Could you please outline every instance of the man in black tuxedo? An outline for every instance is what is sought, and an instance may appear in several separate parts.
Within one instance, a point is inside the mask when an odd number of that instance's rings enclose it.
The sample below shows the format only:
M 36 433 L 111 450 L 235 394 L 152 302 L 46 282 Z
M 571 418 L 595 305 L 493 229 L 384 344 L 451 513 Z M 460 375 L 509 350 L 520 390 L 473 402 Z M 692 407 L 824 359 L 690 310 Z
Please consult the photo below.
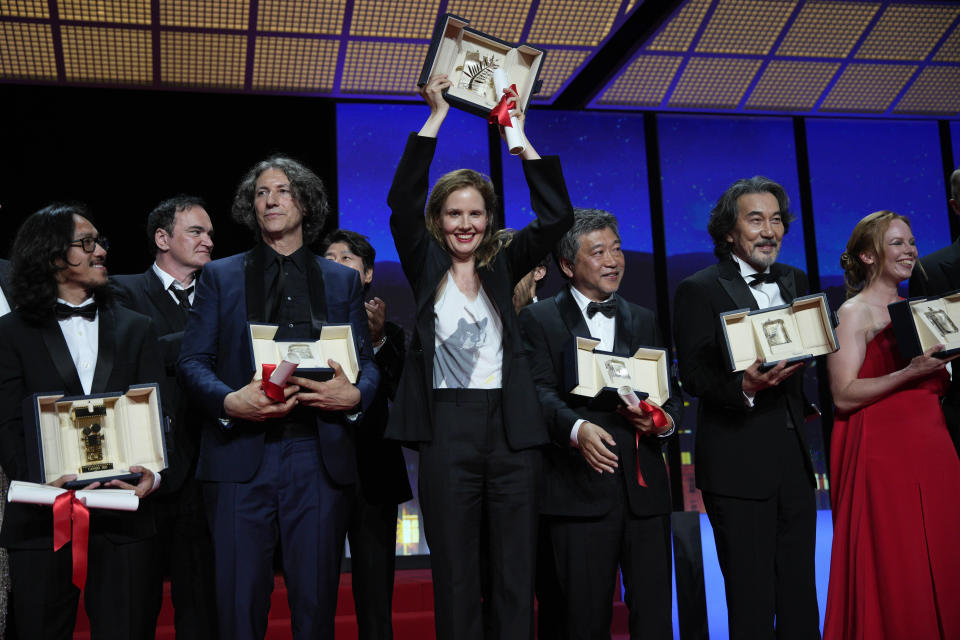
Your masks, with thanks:
M 163 552 L 157 559 L 171 580 L 171 595 L 174 607 L 177 640 L 211 640 L 217 637 L 212 542 L 205 516 L 200 483 L 193 477 L 198 453 L 200 428 L 191 417 L 187 400 L 176 380 L 176 366 L 188 313 L 193 300 L 196 280 L 203 266 L 210 261 L 213 244 L 213 226 L 202 199 L 185 195 L 168 199 L 160 203 L 147 217 L 147 238 L 156 260 L 144 273 L 111 277 L 118 299 L 124 306 L 150 317 L 158 333 L 166 375 L 161 382 L 161 394 L 173 417 L 170 432 L 173 455 L 170 471 L 164 477 L 166 491 L 158 500 L 157 509 L 159 536 Z
M 910 297 L 927 296 L 940 296 L 960 289 L 960 237 L 954 243 L 922 258 L 919 262 L 923 269 L 914 269 L 909 282 L 909 293 Z M 942 404 L 948 431 L 960 456 L 960 374 L 954 364 L 953 368 L 952 382 Z M 949 206 L 956 215 L 960 216 L 960 167 L 952 173 L 950 180 L 951 196 Z
M 625 267 L 616 218 L 605 211 L 576 209 L 574 224 L 557 246 L 557 261 L 570 286 L 551 298 L 525 308 L 519 316 L 525 346 L 552 441 L 545 456 L 546 490 L 541 512 L 552 543 L 556 571 L 564 601 L 560 611 L 564 617 L 559 626 L 569 638 L 609 638 L 617 568 L 621 568 L 632 638 L 672 638 L 671 608 L 670 499 L 669 483 L 661 449 L 664 438 L 672 434 L 683 409 L 679 389 L 672 380 L 672 395 L 659 412 L 659 420 L 635 407 L 570 394 L 565 382 L 571 373 L 565 370 L 565 355 L 579 336 L 600 339 L 598 349 L 630 357 L 641 346 L 664 347 L 653 313 L 616 295 Z
M 37 480 L 28 476 L 25 440 L 31 430 L 22 411 L 22 401 L 37 392 L 60 392 L 70 396 L 126 391 L 130 385 L 161 380 L 160 352 L 150 319 L 111 303 L 105 264 L 107 240 L 97 232 L 84 208 L 74 205 L 52 205 L 31 215 L 22 225 L 14 242 L 10 291 L 15 310 L 0 320 L 0 463 L 12 479 Z M 156 552 L 153 498 L 141 500 L 136 513 L 95 510 L 90 514 L 87 578 L 83 597 L 94 638 L 153 638 L 161 600 L 161 580 L 153 558 Z M 71 580 L 71 548 L 53 551 L 51 507 L 10 503 L 0 535 L 0 544 L 9 550 L 17 633 L 20 638 L 70 640 L 80 593 Z M 159 485 L 159 472 L 135 465 L 129 471 L 142 474 L 136 487 L 115 479 L 106 485 L 133 490 L 143 499 Z M 58 487 L 77 477 L 68 473 L 51 483 Z
M 357 493 L 347 525 L 351 554 L 352 586 L 360 640 L 388 640 L 393 637 L 391 611 L 396 551 L 397 505 L 413 498 L 400 443 L 382 438 L 389 418 L 387 402 L 394 398 L 402 369 L 405 351 L 404 331 L 399 325 L 385 320 L 386 302 L 377 297 L 364 302 L 375 360 L 382 377 L 373 400 L 356 432 Z M 325 258 L 356 270 L 360 275 L 364 293 L 368 292 L 373 277 L 376 252 L 365 236 L 355 232 L 341 229 L 329 235 L 322 243 L 321 252 Z
M 6 549 L 0 547 L 0 637 L 8 637 L 3 633 L 8 624 L 8 598 L 9 576 L 7 554 Z M 0 258 L 0 317 L 10 312 L 8 287 L 9 283 L 10 266 L 9 261 Z M 0 466 L 0 498 L 6 495 L 8 484 L 8 477 Z M 0 526 L 2 526 L 6 500 L 0 499 Z
M 759 359 L 742 373 L 733 373 L 718 315 L 723 312 L 743 308 L 760 309 L 788 303 L 807 292 L 807 277 L 801 270 L 775 262 L 790 221 L 789 200 L 782 186 L 758 176 L 735 182 L 714 205 L 708 226 L 719 262 L 690 276 L 679 285 L 675 295 L 674 334 L 683 389 L 699 399 L 695 452 L 696 480 L 713 527 L 720 564 L 724 577 L 731 638 L 771 638 L 775 628 L 777 638 L 819 638 L 819 619 L 814 577 L 816 512 L 814 475 L 803 431 L 802 363 L 786 366 L 784 361 L 764 372 Z

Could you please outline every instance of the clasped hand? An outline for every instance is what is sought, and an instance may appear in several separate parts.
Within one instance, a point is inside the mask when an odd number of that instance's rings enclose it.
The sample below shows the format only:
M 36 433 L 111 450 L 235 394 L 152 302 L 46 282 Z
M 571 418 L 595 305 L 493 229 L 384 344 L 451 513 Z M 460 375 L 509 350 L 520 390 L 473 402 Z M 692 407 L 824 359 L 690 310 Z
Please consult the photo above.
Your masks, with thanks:
M 651 436 L 656 436 L 669 430 L 669 423 L 665 429 L 655 426 L 653 412 L 648 413 L 643 411 L 639 406 L 623 405 L 618 406 L 618 413 L 630 422 L 640 435 Z M 647 399 L 647 404 L 655 408 L 660 407 Z
M 319 382 L 306 378 L 293 376 L 288 380 L 301 388 L 296 397 L 300 404 L 329 411 L 344 410 L 350 410 L 357 406 L 361 400 L 360 390 L 347 379 L 340 364 L 334 360 L 328 359 L 327 363 L 334 371 L 334 375 L 331 379 L 324 382 Z
M 765 372 L 760 372 L 760 367 L 764 362 L 759 358 L 744 371 L 742 383 L 743 393 L 752 394 L 778 385 L 803 367 L 804 363 L 800 362 L 787 366 L 786 360 L 781 361 L 774 367 Z

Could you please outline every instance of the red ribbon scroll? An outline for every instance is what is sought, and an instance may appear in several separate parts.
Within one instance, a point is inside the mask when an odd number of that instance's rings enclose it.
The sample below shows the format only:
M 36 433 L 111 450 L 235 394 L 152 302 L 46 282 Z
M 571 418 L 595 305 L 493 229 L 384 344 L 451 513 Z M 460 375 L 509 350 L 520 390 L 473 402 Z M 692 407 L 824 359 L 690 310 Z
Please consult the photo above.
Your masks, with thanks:
M 656 427 L 661 428 L 666 427 L 669 423 L 667 418 L 665 412 L 661 409 L 641 400 L 638 406 L 645 414 L 652 414 L 653 422 Z M 636 459 L 637 480 L 638 484 L 643 487 L 647 487 L 640 468 L 639 452 L 640 442 L 640 435 L 638 431 L 636 435 L 637 461 Z
M 262 363 L 262 375 L 261 388 L 268 397 L 278 402 L 282 402 L 286 400 L 283 388 L 268 380 L 278 365 L 272 364 Z
M 53 507 L 53 547 L 54 551 L 61 549 L 65 544 L 72 541 L 73 584 L 82 591 L 85 585 L 87 573 L 87 563 L 89 528 L 89 510 L 81 500 L 77 499 L 74 491 L 69 491 L 56 497 Z
M 511 97 L 504 93 L 499 102 L 491 111 L 488 117 L 488 124 L 493 124 L 497 123 L 505 127 L 512 127 L 510 115 L 510 110 L 514 109 L 516 105 L 515 100 Z M 512 83 L 511 90 L 515 93 L 517 92 L 516 85 Z

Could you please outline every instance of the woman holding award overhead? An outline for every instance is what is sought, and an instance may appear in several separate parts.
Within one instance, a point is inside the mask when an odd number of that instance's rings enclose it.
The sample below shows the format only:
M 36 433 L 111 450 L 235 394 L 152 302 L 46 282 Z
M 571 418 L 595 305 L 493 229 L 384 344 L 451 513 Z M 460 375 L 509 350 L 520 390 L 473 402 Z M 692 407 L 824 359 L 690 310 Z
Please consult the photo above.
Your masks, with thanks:
M 944 359 L 933 357 L 944 345 L 936 345 L 910 360 L 903 358 L 895 342 L 888 305 L 898 301 L 897 285 L 909 277 L 919 257 L 908 219 L 888 210 L 868 215 L 857 224 L 841 258 L 849 299 L 839 308 L 839 350 L 828 357 L 831 387 L 837 412 L 831 439 L 831 494 L 834 518 L 834 531 L 829 590 L 824 631 L 825 640 L 923 638 L 960 638 L 960 555 L 956 543 L 960 514 L 955 492 L 960 485 L 960 461 L 948 435 L 939 402 L 948 380 Z
M 418 446 L 420 454 L 419 494 L 433 570 L 437 638 L 483 638 L 485 627 L 499 638 L 532 638 L 534 555 L 537 521 L 537 488 L 541 467 L 540 446 L 549 443 L 512 303 L 513 286 L 543 258 L 572 224 L 573 212 L 557 157 L 540 157 L 527 140 L 521 154 L 536 219 L 508 239 L 498 228 L 496 194 L 487 177 L 464 168 L 441 176 L 428 195 L 428 175 L 439 129 L 450 108 L 441 93 L 452 84 L 444 74 L 432 78 L 420 91 L 431 112 L 418 134 L 410 134 L 388 197 L 391 228 L 403 269 L 416 298 L 416 325 L 386 436 Z M 483 621 L 480 570 L 488 571 L 489 600 L 484 606 L 491 619 Z M 523 112 L 512 106 L 510 110 L 522 132 Z M 481 570 L 481 540 L 486 546 L 486 566 Z M 508 88 L 503 94 L 515 100 L 517 94 Z

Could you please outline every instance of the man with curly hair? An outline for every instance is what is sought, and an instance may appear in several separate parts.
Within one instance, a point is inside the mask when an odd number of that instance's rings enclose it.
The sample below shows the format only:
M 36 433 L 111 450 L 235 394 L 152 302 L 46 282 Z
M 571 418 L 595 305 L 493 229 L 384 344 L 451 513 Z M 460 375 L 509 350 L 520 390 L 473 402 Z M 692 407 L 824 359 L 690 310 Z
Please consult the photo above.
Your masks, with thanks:
M 328 209 L 324 184 L 310 169 L 288 157 L 274 156 L 255 165 L 243 178 L 233 199 L 233 218 L 253 230 L 258 242 L 250 251 L 208 263 L 198 284 L 184 336 L 178 368 L 179 379 L 204 415 L 196 477 L 201 480 L 214 542 L 218 617 L 220 637 L 240 640 L 265 637 L 273 580 L 273 552 L 280 546 L 295 638 L 333 638 L 340 564 L 356 469 L 352 430 L 361 412 L 372 402 L 380 377 L 373 360 L 360 278 L 354 270 L 316 256 L 306 248 L 320 233 Z M 355 385 L 350 383 L 338 362 L 327 361 L 335 375 L 326 382 L 291 376 L 284 401 L 275 402 L 262 393 L 254 369 L 248 322 L 278 324 L 275 339 L 314 341 L 325 323 L 351 324 L 361 371 Z

